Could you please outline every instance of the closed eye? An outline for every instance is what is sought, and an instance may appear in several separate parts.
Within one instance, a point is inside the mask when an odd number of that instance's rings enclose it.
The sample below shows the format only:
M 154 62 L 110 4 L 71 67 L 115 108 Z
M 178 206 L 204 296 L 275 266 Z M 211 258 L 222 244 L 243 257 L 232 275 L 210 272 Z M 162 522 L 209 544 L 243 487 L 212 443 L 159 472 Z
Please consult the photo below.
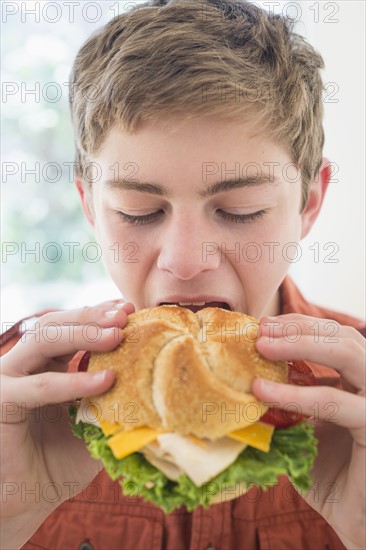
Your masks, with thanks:
M 253 213 L 247 214 L 234 214 L 221 210 L 217 210 L 220 216 L 226 220 L 235 223 L 250 223 L 260 219 L 269 211 L 264 209 Z M 164 210 L 160 210 L 146 215 L 139 216 L 135 216 L 129 215 L 119 210 L 117 213 L 124 223 L 128 223 L 137 225 L 141 225 L 151 223 L 160 218 L 163 213 L 164 215 Z
M 264 215 L 268 213 L 268 210 L 263 209 L 263 210 L 248 214 L 234 214 L 226 212 L 222 210 L 217 210 L 220 214 L 220 216 L 229 221 L 236 223 L 250 223 L 262 218 Z
M 146 215 L 140 216 L 132 216 L 120 211 L 117 212 L 118 214 L 121 218 L 124 223 L 137 224 L 135 225 L 142 224 L 152 223 L 156 219 L 161 216 L 160 215 L 164 213 L 162 210 L 160 210 Z

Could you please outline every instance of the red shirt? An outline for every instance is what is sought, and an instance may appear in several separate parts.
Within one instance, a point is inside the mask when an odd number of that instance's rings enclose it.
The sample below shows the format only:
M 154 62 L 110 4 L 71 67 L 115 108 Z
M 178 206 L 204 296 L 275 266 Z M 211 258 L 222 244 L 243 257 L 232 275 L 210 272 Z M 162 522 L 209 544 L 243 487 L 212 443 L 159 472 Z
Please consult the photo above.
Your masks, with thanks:
M 91 484 L 78 495 L 60 505 L 46 520 L 24 546 L 22 550 L 93 550 L 209 550 L 344 550 L 344 546 L 328 523 L 303 500 L 285 476 L 281 477 L 278 485 L 265 491 L 254 488 L 240 498 L 214 505 L 206 510 L 200 506 L 192 513 L 187 512 L 184 505 L 167 516 L 162 510 L 138 497 L 125 497 L 121 492 L 119 484 L 111 481 L 103 469 Z M 280 288 L 282 314 L 297 313 L 334 320 L 341 324 L 355 327 L 365 336 L 365 324 L 356 318 L 308 303 L 290 278 L 286 277 Z M 339 375 L 333 370 L 320 365 L 310 364 L 320 384 L 338 385 Z M 1 337 L 1 354 L 6 353 L 19 339 L 19 322 Z M 70 363 L 70 370 L 76 370 L 83 352 L 79 352 Z

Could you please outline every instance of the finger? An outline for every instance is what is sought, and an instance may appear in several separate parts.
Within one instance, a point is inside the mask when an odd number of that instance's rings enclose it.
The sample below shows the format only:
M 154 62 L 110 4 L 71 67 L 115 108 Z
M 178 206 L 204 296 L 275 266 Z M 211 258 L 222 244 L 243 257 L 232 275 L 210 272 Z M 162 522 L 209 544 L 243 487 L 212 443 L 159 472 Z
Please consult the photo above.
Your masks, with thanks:
M 53 373 L 47 372 L 26 377 L 18 378 L 1 375 L 2 389 L 2 421 L 7 423 L 18 422 L 22 419 L 24 419 L 24 415 L 37 408 L 52 403 L 63 403 L 74 400 L 81 397 L 97 395 L 106 391 L 111 387 L 115 379 L 114 371 L 106 370 L 95 373 Z
M 112 300 L 93 306 L 89 306 L 68 310 L 61 310 L 45 314 L 35 320 L 32 325 L 27 327 L 26 333 L 31 333 L 35 330 L 41 330 L 46 331 L 48 327 L 57 326 L 75 327 L 77 326 L 97 323 L 100 327 L 119 326 L 119 321 L 123 327 L 125 325 L 127 316 L 133 312 L 135 308 L 132 303 L 121 300 Z
M 110 325 L 113 321 L 113 326 L 123 328 L 126 324 L 126 318 L 125 314 L 129 315 L 135 311 L 135 307 L 132 303 L 119 300 L 116 300 L 104 303 L 96 306 L 104 316 L 98 324 L 98 326 Z M 74 356 L 74 353 L 63 355 L 54 359 L 51 364 L 47 365 L 47 370 L 54 372 L 65 372 L 68 368 L 68 364 Z M 68 320 L 64 325 L 70 326 Z M 93 327 L 94 325 L 94 321 L 93 323 L 88 323 Z M 42 331 L 46 331 L 46 327 L 43 327 Z M 61 322 L 62 318 L 59 318 L 59 322 Z M 95 318 L 95 314 L 93 314 L 93 318 Z M 84 311 L 87 308 L 83 308 Z M 87 321 L 85 325 L 88 325 Z
M 60 326 L 56 326 L 48 327 L 47 333 L 41 330 L 39 330 L 27 337 L 25 341 L 21 341 L 4 356 L 2 358 L 1 373 L 17 377 L 24 376 L 41 370 L 49 364 L 53 358 L 60 356 L 73 356 L 78 350 L 93 351 L 109 351 L 113 349 L 121 342 L 123 333 L 121 329 L 117 328 L 100 328 L 99 326 L 84 325 L 76 327 L 71 333 L 68 327 Z
M 92 351 L 97 350 L 103 351 L 112 349 L 111 345 L 112 341 L 110 333 L 104 333 L 104 328 L 113 327 L 123 327 L 127 322 L 127 317 L 134 309 L 133 304 L 124 302 L 120 300 L 114 300 L 93 306 L 71 310 L 63 310 L 46 314 L 37 319 L 32 328 L 28 328 L 14 348 L 4 356 L 1 367 L 2 373 L 20 376 L 34 372 L 41 371 L 47 364 L 46 358 L 59 357 L 52 363 L 54 371 L 66 370 L 67 364 L 78 350 Z M 120 331 L 115 330 L 115 347 L 121 340 Z
M 256 344 L 258 351 L 265 357 L 272 360 L 304 360 L 327 366 L 336 370 L 343 375 L 346 380 L 353 384 L 356 388 L 365 389 L 365 339 L 360 340 L 352 339 L 341 339 L 335 342 L 326 343 L 320 341 L 316 343 L 311 335 L 297 336 L 293 341 L 282 338 L 273 338 L 266 336 L 260 337 Z
M 351 430 L 357 431 L 364 427 L 364 421 L 366 413 L 366 400 L 362 396 L 349 393 L 332 387 L 324 386 L 308 387 L 288 385 L 257 378 L 252 385 L 252 391 L 262 401 L 283 409 L 312 417 L 313 421 L 326 421 L 346 427 Z
M 292 338 L 301 335 L 313 335 L 315 342 L 322 341 L 326 343 L 330 343 L 338 340 L 342 338 L 350 338 L 355 339 L 361 343 L 364 343 L 364 336 L 356 328 L 349 326 L 340 324 L 336 321 L 332 319 L 322 319 L 300 314 L 286 314 L 275 317 L 266 316 L 261 319 L 260 324 L 260 335 L 276 337 Z
M 301 335 L 314 335 L 314 341 L 319 341 L 320 337 L 324 341 L 329 341 L 341 337 L 349 337 L 353 335 L 356 337 L 362 337 L 357 330 L 351 327 L 343 326 L 334 320 L 330 319 L 321 319 L 300 314 L 286 314 L 274 317 L 264 316 L 260 321 L 260 334 L 275 337 L 291 337 Z

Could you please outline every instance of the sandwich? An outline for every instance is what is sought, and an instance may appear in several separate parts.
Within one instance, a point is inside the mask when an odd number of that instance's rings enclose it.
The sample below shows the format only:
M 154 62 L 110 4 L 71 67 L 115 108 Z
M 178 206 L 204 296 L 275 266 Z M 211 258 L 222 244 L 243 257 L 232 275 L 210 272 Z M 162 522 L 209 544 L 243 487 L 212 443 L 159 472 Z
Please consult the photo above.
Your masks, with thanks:
M 251 393 L 251 384 L 256 376 L 284 383 L 294 380 L 301 384 L 301 370 L 286 362 L 268 360 L 258 353 L 255 343 L 259 336 L 259 321 L 245 314 L 217 307 L 208 307 L 195 311 L 176 305 L 162 305 L 144 309 L 129 315 L 121 343 L 114 351 L 89 353 L 84 356 L 81 368 L 93 372 L 106 369 L 114 370 L 116 377 L 114 385 L 102 395 L 85 397 L 70 407 L 70 419 L 74 435 L 84 439 L 92 456 L 101 461 L 112 480 L 118 480 L 125 496 L 139 496 L 155 504 L 168 513 L 184 504 L 189 512 L 201 505 L 205 507 L 240 496 L 254 485 L 265 489 L 277 483 L 278 476 L 285 474 L 300 491 L 308 491 L 312 482 L 310 474 L 316 454 L 316 441 L 311 424 L 298 413 L 294 419 L 288 412 L 270 409 Z

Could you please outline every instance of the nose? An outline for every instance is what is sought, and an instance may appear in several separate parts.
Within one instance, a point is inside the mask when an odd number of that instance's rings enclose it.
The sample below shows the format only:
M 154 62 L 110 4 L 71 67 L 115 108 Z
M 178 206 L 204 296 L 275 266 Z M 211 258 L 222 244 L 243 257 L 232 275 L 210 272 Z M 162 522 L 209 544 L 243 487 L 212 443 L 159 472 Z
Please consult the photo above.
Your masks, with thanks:
M 220 248 L 202 219 L 197 220 L 197 216 L 188 215 L 187 213 L 181 213 L 176 219 L 172 219 L 170 224 L 163 233 L 157 264 L 159 270 L 171 273 L 177 278 L 183 280 L 188 280 L 193 278 L 203 272 L 216 271 L 220 264 Z

